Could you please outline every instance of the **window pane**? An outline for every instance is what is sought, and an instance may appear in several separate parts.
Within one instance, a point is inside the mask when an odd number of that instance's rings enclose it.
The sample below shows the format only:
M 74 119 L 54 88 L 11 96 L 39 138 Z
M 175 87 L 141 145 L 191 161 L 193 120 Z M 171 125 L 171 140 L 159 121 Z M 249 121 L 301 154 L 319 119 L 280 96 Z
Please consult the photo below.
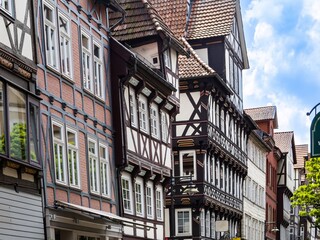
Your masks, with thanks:
M 9 113 L 10 125 L 9 124 L 10 138 L 10 156 L 17 159 L 26 160 L 27 156 L 26 152 L 27 150 L 26 146 L 27 142 L 26 125 L 26 99 L 24 94 L 13 88 L 9 86 L 8 89 Z
M 39 153 L 39 137 L 38 133 L 39 125 L 39 111 L 38 107 L 32 104 L 30 104 L 30 122 L 29 131 L 30 151 L 30 157 L 31 161 L 37 162 L 40 160 L 38 159 Z
M 4 87 L 2 82 L 0 82 L 0 152 L 1 154 L 5 154 L 6 152 L 5 143 L 6 145 L 5 132 L 5 120 L 4 115 L 5 117 L 4 110 L 4 104 L 5 106 L 4 97 L 5 99 L 4 92 Z

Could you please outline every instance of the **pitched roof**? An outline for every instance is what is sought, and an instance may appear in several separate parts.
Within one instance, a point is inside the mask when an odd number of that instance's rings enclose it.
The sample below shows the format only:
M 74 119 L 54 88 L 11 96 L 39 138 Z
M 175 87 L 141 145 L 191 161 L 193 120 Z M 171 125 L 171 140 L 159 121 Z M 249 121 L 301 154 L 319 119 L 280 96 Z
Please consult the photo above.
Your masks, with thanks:
M 185 56 L 181 55 L 179 55 L 179 75 L 180 79 L 187 78 L 197 77 L 208 76 L 213 76 L 216 72 L 199 58 L 199 57 L 193 49 L 186 40 L 185 38 L 182 38 L 182 41 L 187 50 L 191 53 L 189 58 Z
M 295 146 L 296 150 L 297 163 L 294 166 L 294 168 L 300 168 L 298 169 L 304 168 L 305 164 L 304 166 L 305 161 L 305 157 L 308 156 L 308 144 L 304 144 L 300 145 L 297 145 Z
M 112 34 L 118 41 L 125 41 L 137 39 L 150 36 L 157 36 L 157 35 L 169 37 L 172 42 L 177 49 L 183 51 L 182 45 L 171 30 L 166 24 L 160 15 L 155 8 L 154 8 L 149 0 L 118 0 L 119 4 L 126 12 L 124 21 L 122 22 L 113 29 Z M 109 22 L 110 20 L 110 25 L 116 24 L 117 22 L 121 20 L 121 14 L 116 12 L 111 12 Z
M 180 37 L 184 37 L 186 33 L 187 17 L 187 4 L 188 0 L 173 0 L 175 1 L 169 0 L 150 0 L 154 7 L 162 17 L 166 23 L 176 35 L 176 36 Z
M 209 1 L 197 0 L 193 2 L 188 30 L 187 39 L 197 39 L 228 35 L 231 31 L 231 29 L 236 10 L 236 0 L 214 0 Z
M 277 111 L 276 106 L 268 106 L 264 107 L 259 107 L 255 108 L 245 109 L 245 113 L 249 115 L 254 121 L 273 120 L 274 122 L 274 128 L 278 128 L 278 126 Z
M 290 132 L 277 132 L 274 134 L 274 138 L 276 146 L 284 153 L 288 153 L 293 146 L 292 143 L 294 134 L 293 131 L 288 131 Z

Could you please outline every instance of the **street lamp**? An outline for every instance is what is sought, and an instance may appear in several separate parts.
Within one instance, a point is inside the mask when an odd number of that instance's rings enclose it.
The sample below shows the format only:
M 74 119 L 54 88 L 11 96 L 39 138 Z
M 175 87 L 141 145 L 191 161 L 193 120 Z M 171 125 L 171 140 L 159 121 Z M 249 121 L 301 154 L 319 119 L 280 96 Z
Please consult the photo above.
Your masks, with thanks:
M 274 225 L 277 223 L 275 222 L 265 222 L 265 239 L 267 239 L 267 230 L 268 230 L 267 226 L 270 225 Z M 274 226 L 270 231 L 274 233 L 279 232 L 277 231 L 281 231 L 276 227 L 278 226 Z
M 174 239 L 175 237 L 175 203 L 174 196 L 181 195 L 181 196 L 186 195 L 191 196 L 195 194 L 199 193 L 199 191 L 195 184 L 193 184 L 192 179 L 193 175 L 190 175 L 186 176 L 171 176 L 170 183 L 170 191 L 171 197 L 170 195 L 171 203 L 170 201 L 171 206 L 170 207 L 170 239 Z M 192 221 L 192 219 L 189 220 Z

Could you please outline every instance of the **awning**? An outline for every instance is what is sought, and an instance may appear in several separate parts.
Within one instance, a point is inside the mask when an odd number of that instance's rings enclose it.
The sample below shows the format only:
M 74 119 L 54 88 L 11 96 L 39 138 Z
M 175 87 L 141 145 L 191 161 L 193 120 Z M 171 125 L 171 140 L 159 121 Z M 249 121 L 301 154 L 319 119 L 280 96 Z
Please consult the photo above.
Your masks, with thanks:
M 120 223 L 124 225 L 129 224 L 130 224 L 130 226 L 134 225 L 140 227 L 146 227 L 147 229 L 152 228 L 156 228 L 154 227 L 139 223 L 136 223 L 134 220 L 116 215 L 115 214 L 87 207 L 74 204 L 62 201 L 56 200 L 55 202 L 55 206 L 65 208 L 72 210 L 80 211 L 80 212 L 98 216 L 98 217 L 103 218 L 104 218 L 113 222 Z

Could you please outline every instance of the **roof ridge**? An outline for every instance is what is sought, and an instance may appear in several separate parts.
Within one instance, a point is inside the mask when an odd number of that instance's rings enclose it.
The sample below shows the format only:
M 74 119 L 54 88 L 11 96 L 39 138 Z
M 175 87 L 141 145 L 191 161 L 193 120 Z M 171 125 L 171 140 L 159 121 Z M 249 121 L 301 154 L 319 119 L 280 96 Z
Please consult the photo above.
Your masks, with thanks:
M 252 110 L 256 109 L 269 108 L 276 108 L 276 106 L 274 105 L 270 105 L 272 106 L 264 106 L 260 107 L 246 108 L 243 110 Z

